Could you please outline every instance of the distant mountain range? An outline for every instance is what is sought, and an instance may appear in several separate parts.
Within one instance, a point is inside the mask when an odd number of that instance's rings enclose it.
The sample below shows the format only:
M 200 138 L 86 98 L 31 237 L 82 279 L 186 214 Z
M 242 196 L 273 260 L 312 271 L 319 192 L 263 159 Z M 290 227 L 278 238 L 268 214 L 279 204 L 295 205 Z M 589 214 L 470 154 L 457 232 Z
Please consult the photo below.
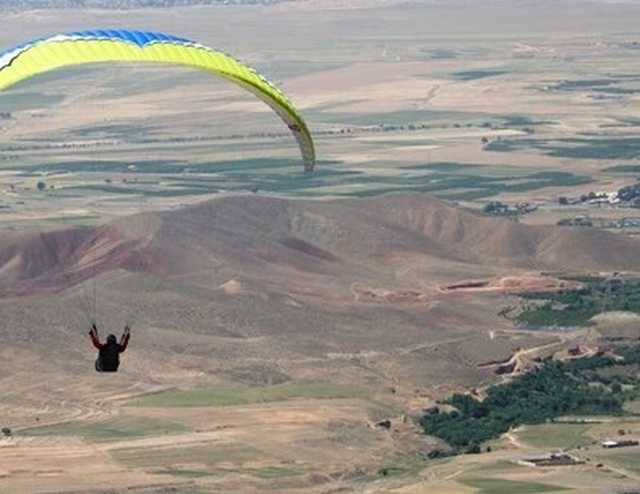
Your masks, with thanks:
M 220 6 L 231 5 L 273 5 L 281 3 L 302 2 L 309 0 L 0 0 L 0 11 L 20 11 L 40 9 L 97 9 L 120 10 L 147 8 L 165 8 L 204 5 Z M 532 6 L 541 7 L 548 6 L 552 7 L 562 4 L 569 5 L 578 4 L 582 5 L 587 4 L 633 4 L 638 0 L 486 0 L 487 5 L 502 5 L 516 8 L 524 6 Z M 401 0 L 365 0 L 350 4 L 348 0 L 340 1 L 332 1 L 327 0 L 326 5 L 331 7 L 356 5 L 361 7 L 370 3 L 370 7 L 395 5 L 426 5 L 454 7 L 470 7 L 466 0 L 415 0 L 408 2 Z M 321 5 L 320 1 L 315 3 Z
M 184 6 L 207 5 L 270 5 L 294 0 L 0 0 L 0 10 L 11 10 L 16 11 L 38 9 L 64 9 L 68 8 L 77 9 L 88 9 L 93 8 L 102 9 L 119 10 L 143 8 L 163 8 Z

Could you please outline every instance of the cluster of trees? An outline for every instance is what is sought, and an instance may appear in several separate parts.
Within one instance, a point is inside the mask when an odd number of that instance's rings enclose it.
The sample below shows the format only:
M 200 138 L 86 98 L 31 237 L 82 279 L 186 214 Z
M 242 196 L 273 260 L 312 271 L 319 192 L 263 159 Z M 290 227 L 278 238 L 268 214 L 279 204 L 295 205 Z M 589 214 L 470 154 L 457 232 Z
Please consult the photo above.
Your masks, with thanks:
M 483 207 L 483 212 L 493 215 L 506 215 L 510 213 L 510 209 L 508 205 L 499 201 L 492 201 L 488 203 Z
M 616 278 L 587 281 L 585 288 L 568 290 L 558 292 L 528 293 L 519 295 L 524 299 L 537 301 L 537 303 L 524 306 L 524 310 L 517 316 L 517 322 L 530 326 L 559 327 L 570 327 L 586 325 L 592 317 L 602 312 L 618 310 L 636 312 L 640 313 L 640 280 L 624 280 Z
M 628 186 L 619 189 L 618 194 L 618 198 L 622 201 L 628 202 L 639 201 L 640 199 L 640 184 L 636 184 Z
M 611 382 L 611 377 L 602 376 L 598 371 L 616 366 L 637 364 L 640 360 L 638 347 L 622 351 L 625 358 L 621 361 L 602 355 L 565 362 L 548 360 L 541 367 L 506 384 L 493 386 L 488 389 L 487 398 L 481 401 L 470 395 L 455 394 L 446 402 L 457 410 L 443 413 L 437 409 L 429 411 L 421 420 L 421 424 L 427 434 L 441 438 L 450 445 L 453 453 L 478 453 L 482 443 L 498 437 L 512 428 L 524 424 L 540 424 L 564 415 L 597 414 L 615 415 L 624 413 L 622 406 L 625 400 L 635 397 L 633 391 L 623 391 L 621 386 L 607 386 L 606 382 Z M 637 379 L 626 377 L 627 382 L 639 383 Z
M 513 206 L 497 201 L 491 201 L 483 207 L 483 212 L 496 216 L 515 216 L 527 214 L 536 211 L 538 207 L 527 202 L 521 202 L 517 203 Z

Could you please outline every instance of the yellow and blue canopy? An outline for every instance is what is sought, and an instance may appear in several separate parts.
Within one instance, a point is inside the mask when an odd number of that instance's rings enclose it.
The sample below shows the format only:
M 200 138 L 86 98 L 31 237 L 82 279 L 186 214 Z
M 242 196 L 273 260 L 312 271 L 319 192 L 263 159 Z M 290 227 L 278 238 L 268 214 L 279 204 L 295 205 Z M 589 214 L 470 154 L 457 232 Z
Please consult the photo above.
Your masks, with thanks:
M 282 119 L 296 138 L 302 154 L 305 170 L 312 171 L 316 161 L 313 141 L 305 122 L 288 98 L 270 82 L 252 68 L 243 64 L 226 54 L 181 37 L 160 33 L 112 29 L 104 29 L 59 34 L 31 41 L 0 53 L 0 90 L 6 89 L 20 81 L 44 72 L 71 65 L 91 63 L 140 62 L 151 62 L 187 66 L 210 72 L 226 79 L 248 90 L 272 108 Z

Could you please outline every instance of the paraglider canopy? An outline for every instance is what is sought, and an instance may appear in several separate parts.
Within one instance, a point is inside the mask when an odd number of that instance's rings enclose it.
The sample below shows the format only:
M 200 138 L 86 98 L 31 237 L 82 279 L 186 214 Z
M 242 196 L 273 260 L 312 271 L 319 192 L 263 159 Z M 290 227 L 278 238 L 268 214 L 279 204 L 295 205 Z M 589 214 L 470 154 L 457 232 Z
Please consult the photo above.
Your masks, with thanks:
M 111 29 L 104 29 L 60 34 L 31 41 L 0 53 L 0 90 L 6 89 L 20 81 L 40 73 L 71 65 L 105 62 L 151 62 L 187 66 L 210 72 L 245 88 L 267 104 L 277 113 L 291 131 L 299 145 L 306 171 L 312 171 L 316 161 L 314 144 L 306 123 L 286 96 L 265 78 L 252 68 L 239 62 L 226 54 L 181 37 L 161 33 Z

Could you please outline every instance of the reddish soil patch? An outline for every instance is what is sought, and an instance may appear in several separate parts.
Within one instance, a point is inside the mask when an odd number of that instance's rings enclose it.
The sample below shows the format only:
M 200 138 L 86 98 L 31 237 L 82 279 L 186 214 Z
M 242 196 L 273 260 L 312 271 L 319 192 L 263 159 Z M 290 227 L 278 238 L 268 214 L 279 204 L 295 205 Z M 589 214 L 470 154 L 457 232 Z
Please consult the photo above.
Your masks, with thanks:
M 3 249 L 0 258 L 0 269 L 4 274 L 0 287 L 0 298 L 58 292 L 106 272 L 119 269 L 142 272 L 156 272 L 163 271 L 160 262 L 150 253 L 144 250 L 146 242 L 141 240 L 131 240 L 121 233 L 116 226 L 111 225 L 90 229 L 70 229 L 9 238 L 3 242 L 7 247 Z
M 415 290 L 389 290 L 369 287 L 359 283 L 355 283 L 350 287 L 356 302 L 372 304 L 424 304 L 430 301 L 430 297 L 427 293 Z

